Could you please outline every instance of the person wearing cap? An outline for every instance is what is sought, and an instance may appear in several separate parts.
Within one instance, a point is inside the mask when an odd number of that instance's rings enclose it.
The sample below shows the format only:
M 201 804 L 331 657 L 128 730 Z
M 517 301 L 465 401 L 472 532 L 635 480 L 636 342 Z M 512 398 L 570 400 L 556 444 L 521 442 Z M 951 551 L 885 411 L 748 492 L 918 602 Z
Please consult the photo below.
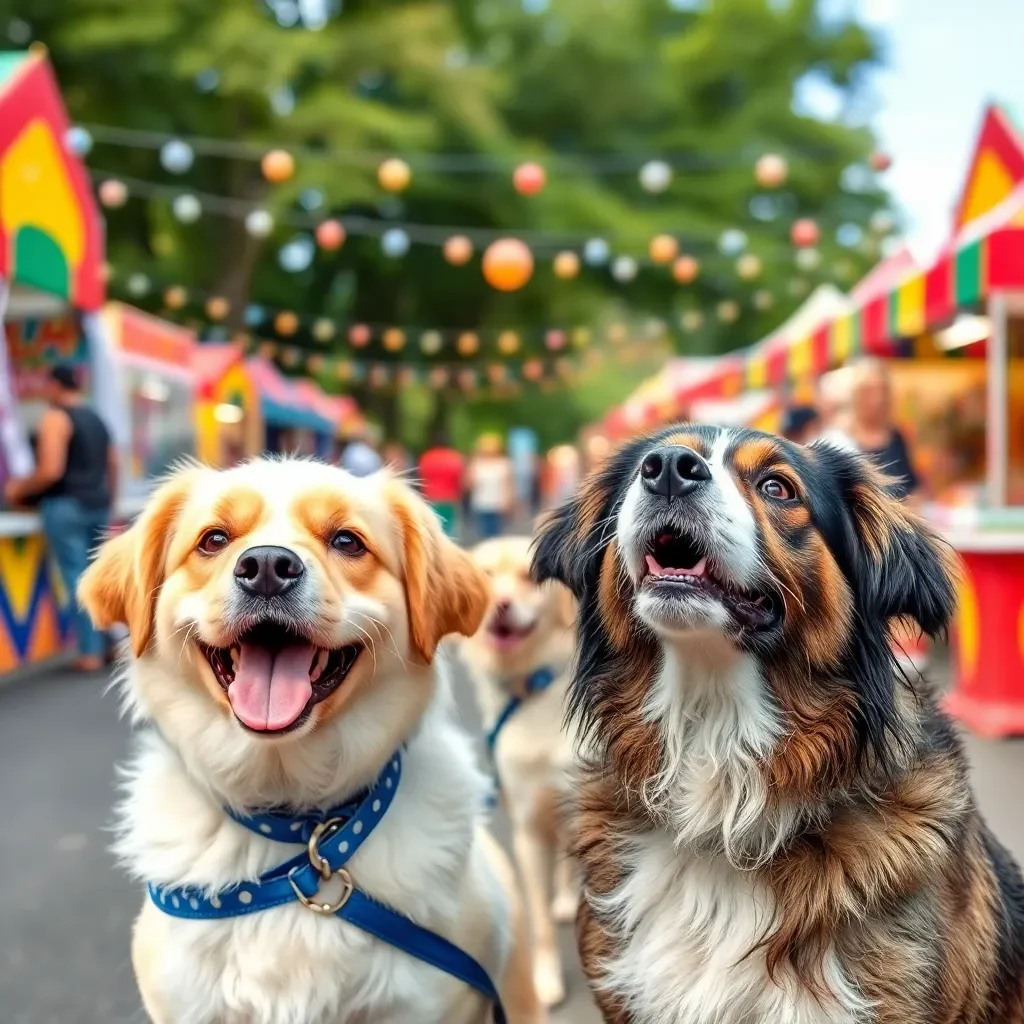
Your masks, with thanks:
M 467 470 L 467 489 L 471 511 L 475 520 L 478 540 L 487 540 L 501 535 L 514 500 L 514 479 L 511 461 L 504 453 L 504 445 L 501 435 L 488 433 L 478 437 L 475 451 Z
M 105 664 L 107 636 L 93 628 L 91 621 L 74 597 L 78 581 L 87 566 L 91 551 L 99 544 L 110 524 L 112 504 L 117 484 L 117 457 L 108 429 L 96 412 L 86 403 L 72 366 L 58 364 L 49 373 L 47 396 L 50 404 L 38 426 L 35 471 L 27 477 L 10 479 L 3 494 L 10 505 L 37 505 L 48 546 L 75 609 L 74 628 L 79 653 L 74 666 L 81 671 L 97 671 Z

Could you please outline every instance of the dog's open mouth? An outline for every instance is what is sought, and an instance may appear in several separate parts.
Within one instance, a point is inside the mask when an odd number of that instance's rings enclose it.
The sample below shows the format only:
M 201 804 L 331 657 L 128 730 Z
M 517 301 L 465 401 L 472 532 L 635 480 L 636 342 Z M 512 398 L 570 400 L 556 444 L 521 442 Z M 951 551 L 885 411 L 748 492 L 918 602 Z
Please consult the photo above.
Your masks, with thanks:
M 696 540 L 672 527 L 659 531 L 649 545 L 645 557 L 645 574 L 642 585 L 663 588 L 678 588 L 678 596 L 701 595 L 719 601 L 731 614 L 738 624 L 752 630 L 764 630 L 775 624 L 779 617 L 778 603 L 774 595 L 744 590 L 722 579 L 715 574 L 706 552 Z
M 487 632 L 492 641 L 499 647 L 508 647 L 520 642 L 532 633 L 536 626 L 536 622 L 532 622 L 524 626 L 519 625 L 512 621 L 510 617 L 502 615 L 495 615 L 488 621 Z
M 361 645 L 348 645 L 332 650 L 316 647 L 305 637 L 278 624 L 267 622 L 246 631 L 229 647 L 220 648 L 199 644 L 219 683 L 226 692 L 234 714 L 245 727 L 264 734 L 280 733 L 296 728 L 304 722 L 313 706 L 330 696 L 344 682 L 362 649 Z

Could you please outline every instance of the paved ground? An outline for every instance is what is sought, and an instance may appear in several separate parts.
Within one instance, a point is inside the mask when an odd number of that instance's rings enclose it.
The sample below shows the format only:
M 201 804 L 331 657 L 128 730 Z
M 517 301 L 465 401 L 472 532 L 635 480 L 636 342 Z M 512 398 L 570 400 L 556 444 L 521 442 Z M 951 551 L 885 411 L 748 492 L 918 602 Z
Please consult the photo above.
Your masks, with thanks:
M 103 694 L 105 678 L 80 679 L 55 673 L 26 679 L 0 688 L 0 909 L 0 1019 L 6 1024 L 125 1024 L 142 1021 L 128 958 L 129 928 L 141 895 L 117 873 L 107 853 L 103 825 L 109 821 L 115 762 L 125 753 L 128 729 L 117 718 L 115 697 Z M 1024 740 L 994 743 L 969 740 L 975 784 L 984 813 L 1018 858 L 1024 859 L 1024 816 L 1020 795 L 1024 779 Z M 555 1017 L 556 1024 L 591 1024 L 598 1020 L 574 966 L 570 1001 Z M 571 935 L 564 934 L 567 955 L 571 950 Z

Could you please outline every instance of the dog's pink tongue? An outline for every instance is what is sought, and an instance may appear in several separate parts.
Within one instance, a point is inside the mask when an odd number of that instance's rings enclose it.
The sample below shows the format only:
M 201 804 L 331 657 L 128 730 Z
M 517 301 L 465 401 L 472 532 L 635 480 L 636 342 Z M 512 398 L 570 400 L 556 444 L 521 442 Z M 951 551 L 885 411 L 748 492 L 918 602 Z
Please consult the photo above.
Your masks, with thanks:
M 249 728 L 260 731 L 272 731 L 286 728 L 298 719 L 312 696 L 312 688 L 309 676 L 310 667 L 315 651 L 311 645 L 299 644 L 288 646 L 275 653 L 262 646 L 243 643 L 241 647 L 238 668 L 228 691 L 229 700 L 236 716 Z

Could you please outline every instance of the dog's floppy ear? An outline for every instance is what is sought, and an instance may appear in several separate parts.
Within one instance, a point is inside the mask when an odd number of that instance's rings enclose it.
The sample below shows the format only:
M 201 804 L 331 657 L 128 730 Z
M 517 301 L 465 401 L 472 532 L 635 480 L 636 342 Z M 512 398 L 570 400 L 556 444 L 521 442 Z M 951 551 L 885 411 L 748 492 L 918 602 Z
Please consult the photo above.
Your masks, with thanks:
M 390 492 L 392 506 L 398 522 L 403 554 L 403 570 L 412 644 L 423 659 L 430 663 L 441 639 L 451 633 L 469 637 L 477 632 L 490 602 L 488 577 L 475 563 L 470 555 L 445 536 L 435 515 L 422 501 L 396 482 Z
M 128 626 L 133 654 L 141 658 L 153 637 L 155 604 L 163 578 L 165 558 L 174 521 L 194 483 L 196 469 L 189 468 L 179 472 L 157 490 L 144 511 L 130 528 L 108 540 L 100 547 L 95 559 L 80 579 L 77 590 L 78 600 L 98 629 L 106 629 L 119 622 Z
M 944 632 L 956 608 L 955 583 L 959 569 L 955 554 L 922 519 L 891 495 L 887 486 L 892 482 L 858 454 L 829 449 L 826 458 L 835 464 L 845 501 L 852 518 L 856 552 L 850 571 L 862 614 L 884 621 L 905 617 L 912 618 L 929 636 L 936 637 Z
M 596 553 L 594 532 L 603 520 L 608 497 L 603 476 L 591 476 L 584 480 L 575 496 L 540 517 L 537 524 L 531 570 L 534 579 L 538 582 L 554 580 L 565 585 L 577 598 L 581 598 L 586 584 L 588 566 Z
M 571 591 L 565 586 L 552 580 L 548 585 L 555 588 L 557 618 L 560 625 L 568 629 L 575 624 L 577 613 L 577 605 L 576 600 Z
M 596 580 L 605 548 L 615 537 L 616 498 L 623 486 L 637 470 L 641 456 L 651 442 L 651 437 L 642 437 L 621 447 L 584 479 L 574 496 L 555 509 L 542 515 L 537 523 L 531 572 L 538 582 L 553 579 L 565 584 L 577 598 L 582 600 L 584 592 Z

